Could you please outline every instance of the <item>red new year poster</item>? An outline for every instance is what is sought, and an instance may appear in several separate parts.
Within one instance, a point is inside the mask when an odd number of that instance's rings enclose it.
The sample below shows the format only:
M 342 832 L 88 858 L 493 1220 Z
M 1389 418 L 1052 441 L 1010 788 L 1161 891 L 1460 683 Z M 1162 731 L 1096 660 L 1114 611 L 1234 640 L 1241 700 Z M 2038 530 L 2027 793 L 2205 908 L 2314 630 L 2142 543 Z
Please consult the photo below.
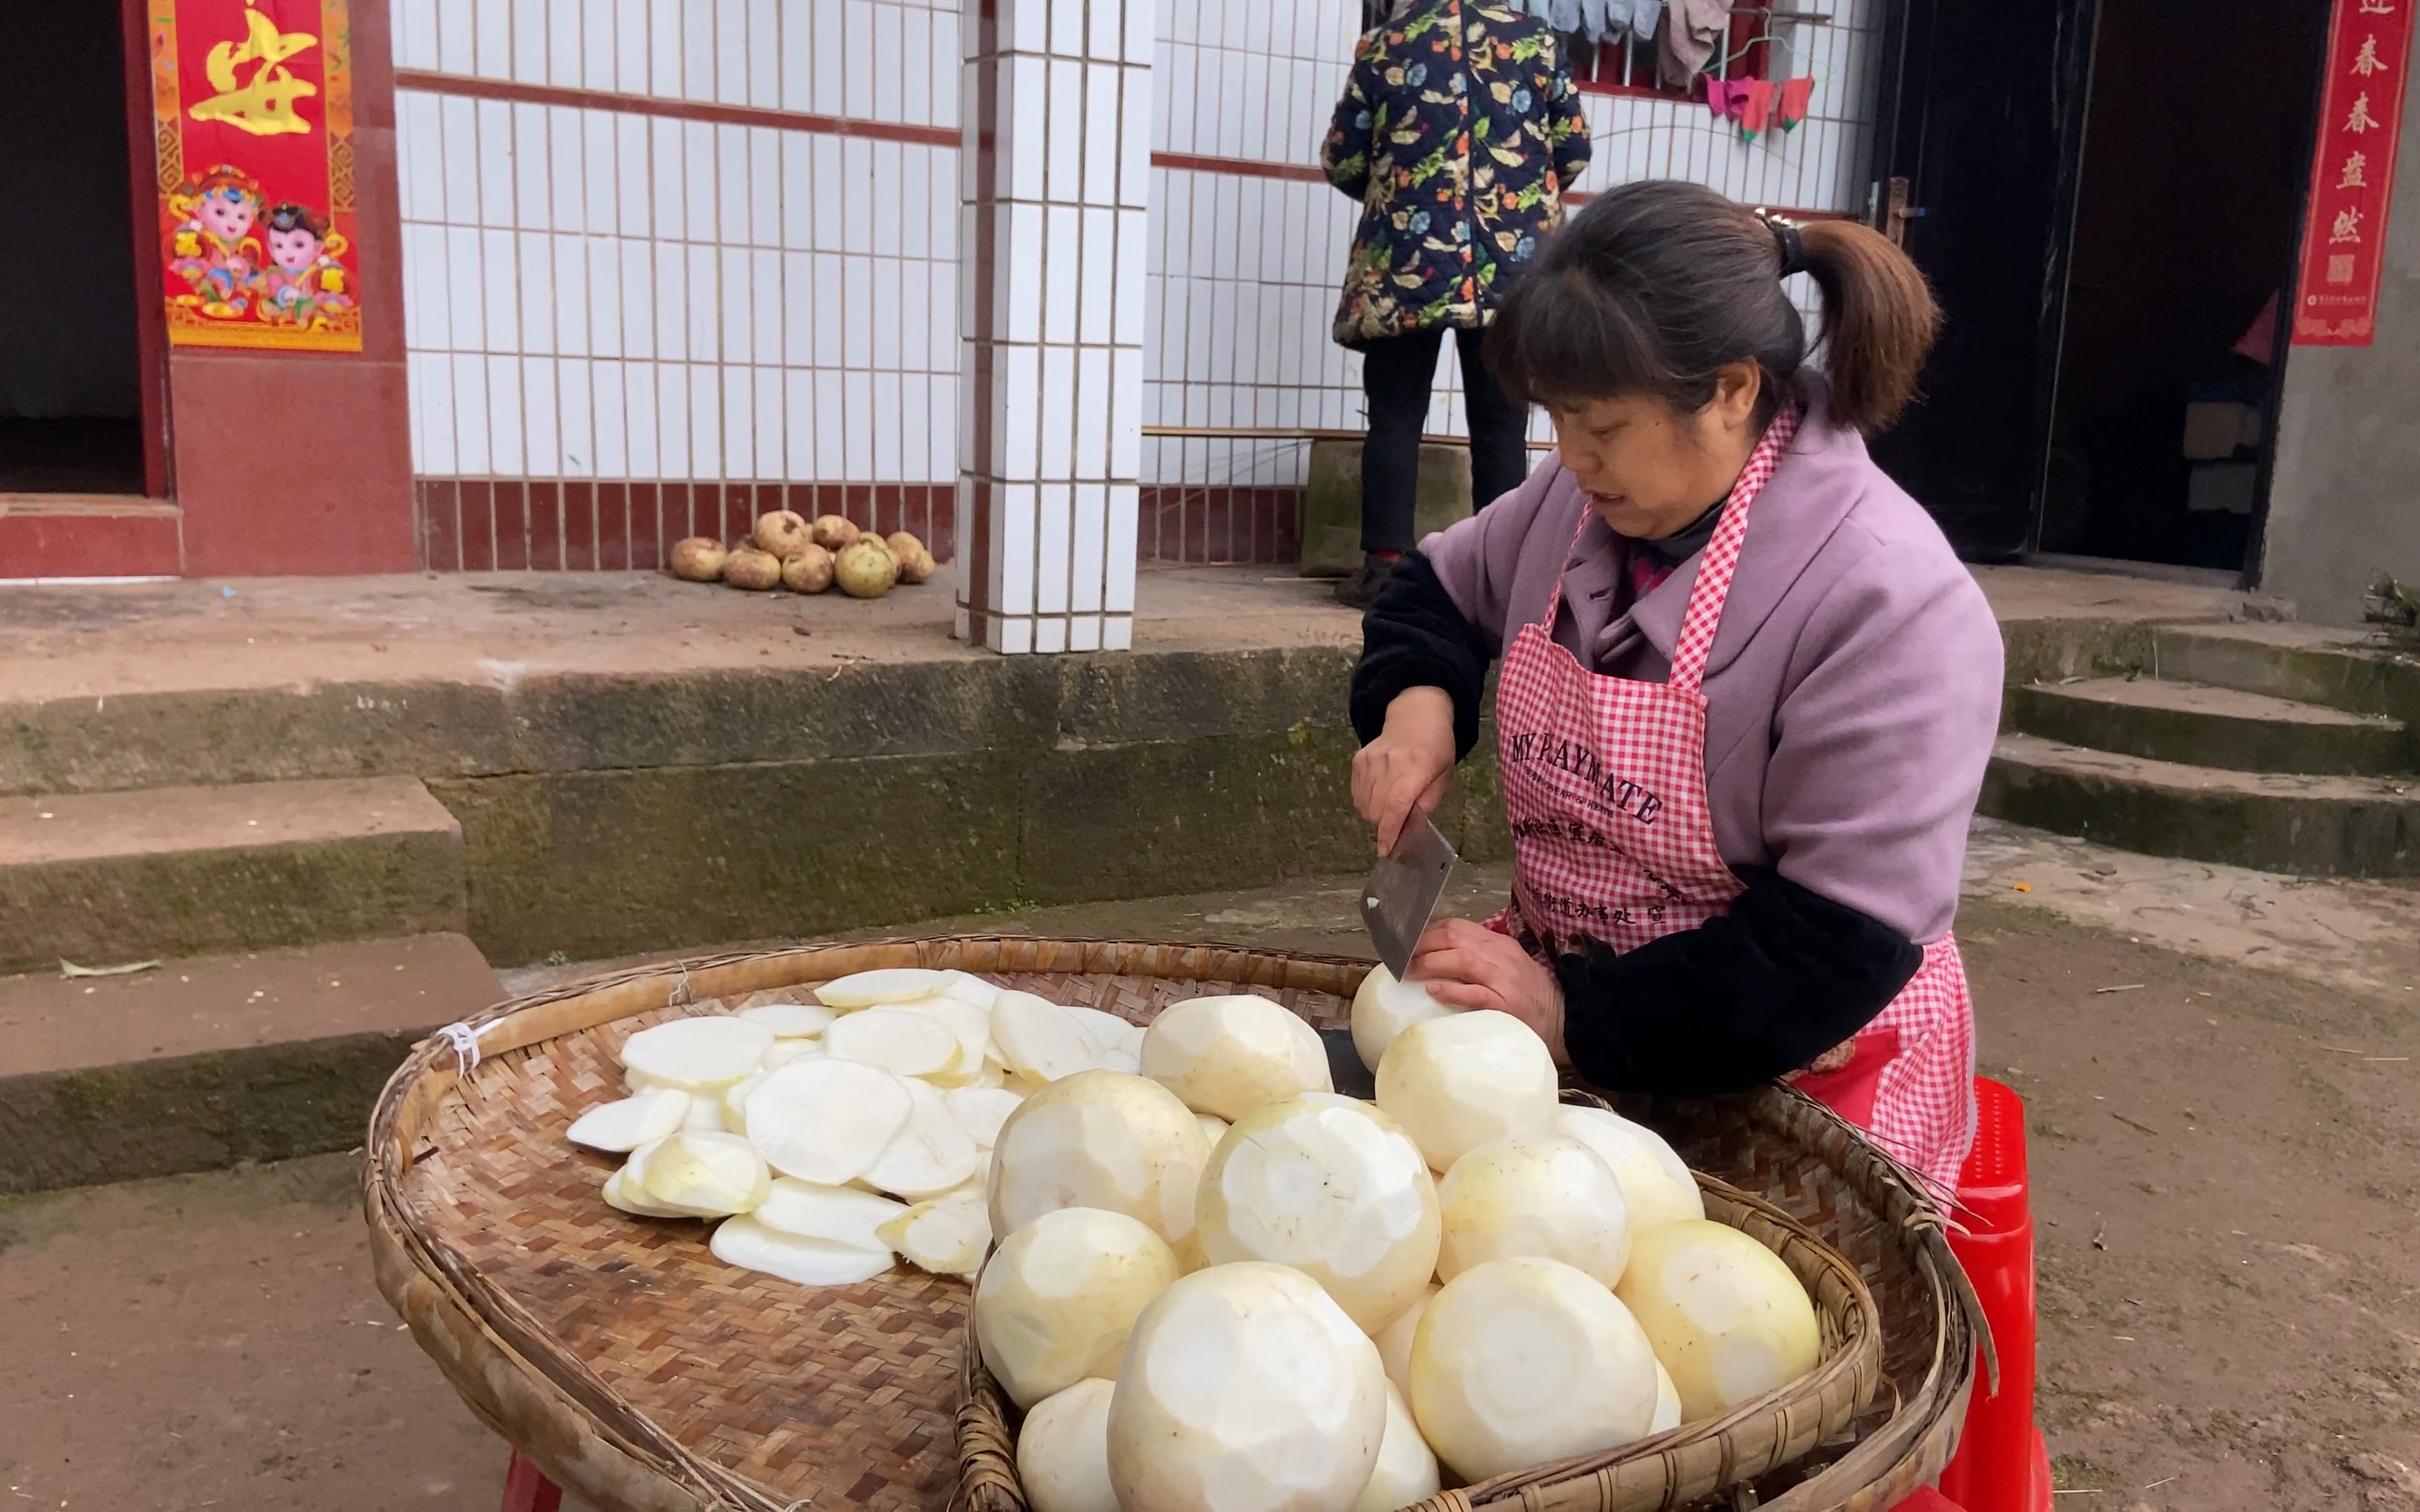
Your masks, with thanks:
M 2420 0 L 2335 0 L 2292 331 L 2297 345 L 2366 346 L 2371 345 L 2412 33 L 2411 10 Z
M 354 351 L 362 347 L 353 184 L 349 21 L 346 0 L 148 0 L 160 219 L 170 342 L 176 346 Z

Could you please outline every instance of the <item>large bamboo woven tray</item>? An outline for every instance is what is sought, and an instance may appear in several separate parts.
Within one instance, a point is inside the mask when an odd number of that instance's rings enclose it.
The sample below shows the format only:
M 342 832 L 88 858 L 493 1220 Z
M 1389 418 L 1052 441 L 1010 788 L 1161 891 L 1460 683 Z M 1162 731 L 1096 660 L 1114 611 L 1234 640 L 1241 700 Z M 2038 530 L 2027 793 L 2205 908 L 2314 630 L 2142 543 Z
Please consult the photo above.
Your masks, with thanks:
M 811 985 L 877 965 L 950 966 L 1146 1023 L 1166 1004 L 1208 992 L 1258 991 L 1325 1028 L 1342 1028 L 1365 963 L 1225 949 L 1013 938 L 954 937 L 822 947 L 671 963 L 503 1004 L 471 1019 L 477 1062 L 442 1037 L 417 1047 L 382 1093 L 372 1119 L 364 1198 L 378 1284 L 471 1408 L 562 1486 L 601 1512 L 781 1512 L 799 1507 L 976 1507 L 988 1481 L 957 1444 L 968 1288 L 904 1265 L 864 1286 L 807 1289 L 726 1267 L 707 1254 L 706 1225 L 637 1221 L 606 1207 L 597 1191 L 612 1166 L 564 1141 L 571 1118 L 619 1092 L 618 1046 L 636 1029 L 755 991 Z M 1875 1407 L 1759 1488 L 1767 1506 L 1880 1508 L 1940 1471 L 1963 1415 L 1974 1342 L 1937 1217 L 1896 1168 L 1807 1099 L 1776 1088 L 1740 1100 L 1637 1108 L 1691 1163 L 1807 1227 L 1855 1266 L 1880 1317 L 1880 1395 Z M 1576 1499 L 1566 1482 L 1508 1491 L 1521 1505 L 1558 1509 L 1636 1504 Z M 1469 1506 L 1468 1493 L 1448 1493 L 1437 1508 Z

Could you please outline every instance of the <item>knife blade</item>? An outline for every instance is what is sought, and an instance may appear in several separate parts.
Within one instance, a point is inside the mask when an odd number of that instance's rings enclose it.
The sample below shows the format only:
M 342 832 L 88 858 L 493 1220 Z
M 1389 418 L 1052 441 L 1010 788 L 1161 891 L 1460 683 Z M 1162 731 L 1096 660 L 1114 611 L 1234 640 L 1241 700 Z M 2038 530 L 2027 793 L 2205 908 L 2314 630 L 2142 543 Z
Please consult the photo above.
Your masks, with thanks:
M 1433 823 L 1425 820 L 1401 837 L 1394 852 L 1381 859 L 1370 877 L 1361 899 L 1364 921 L 1380 959 L 1400 980 L 1405 975 L 1414 947 L 1426 927 L 1456 861 L 1456 851 Z

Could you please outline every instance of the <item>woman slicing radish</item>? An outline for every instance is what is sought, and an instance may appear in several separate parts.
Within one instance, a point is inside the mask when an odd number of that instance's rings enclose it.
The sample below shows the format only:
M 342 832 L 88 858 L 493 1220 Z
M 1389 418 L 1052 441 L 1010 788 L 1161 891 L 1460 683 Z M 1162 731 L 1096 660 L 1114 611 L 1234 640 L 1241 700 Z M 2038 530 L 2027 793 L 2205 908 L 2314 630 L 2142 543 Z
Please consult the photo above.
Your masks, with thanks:
M 1439 802 L 1453 766 L 1476 743 L 1486 669 L 1501 657 L 1494 722 L 1516 861 L 1511 905 L 1484 925 L 1449 918 L 1427 931 L 1409 968 L 1444 1003 L 1518 1015 L 1588 1080 L 1611 1089 L 1707 1095 L 1789 1074 L 1912 1168 L 1950 1187 L 1974 1134 L 1972 1006 L 1951 931 L 1968 825 L 1997 725 L 2003 649 L 1991 609 L 1929 516 L 1872 463 L 1862 439 L 1889 425 L 1909 400 L 1939 317 L 1920 273 L 1886 239 L 1850 222 L 1789 225 L 1692 184 L 1644 181 L 1607 192 L 1547 245 L 1506 301 L 1486 339 L 1489 365 L 1514 398 L 1545 407 L 1559 449 L 1525 485 L 1409 553 L 1365 618 L 1365 651 L 1353 681 L 1356 802 L 1385 851 Z M 1823 294 L 1824 374 L 1807 365 L 1807 334 L 1781 280 L 1807 271 Z

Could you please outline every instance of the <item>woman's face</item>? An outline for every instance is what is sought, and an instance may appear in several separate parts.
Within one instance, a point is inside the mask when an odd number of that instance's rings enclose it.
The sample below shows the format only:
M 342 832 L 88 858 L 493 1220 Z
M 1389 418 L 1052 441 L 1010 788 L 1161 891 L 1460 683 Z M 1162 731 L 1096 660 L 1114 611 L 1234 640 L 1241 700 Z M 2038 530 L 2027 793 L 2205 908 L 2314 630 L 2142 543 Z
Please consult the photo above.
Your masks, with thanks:
M 1712 400 L 1697 412 L 1683 412 L 1653 394 L 1628 394 L 1545 408 L 1556 428 L 1563 464 L 1590 496 L 1592 509 L 1615 532 L 1634 539 L 1657 540 L 1684 529 L 1727 495 L 1752 453 L 1758 438 L 1753 425 L 1761 370 L 1743 363 L 1721 370 Z

